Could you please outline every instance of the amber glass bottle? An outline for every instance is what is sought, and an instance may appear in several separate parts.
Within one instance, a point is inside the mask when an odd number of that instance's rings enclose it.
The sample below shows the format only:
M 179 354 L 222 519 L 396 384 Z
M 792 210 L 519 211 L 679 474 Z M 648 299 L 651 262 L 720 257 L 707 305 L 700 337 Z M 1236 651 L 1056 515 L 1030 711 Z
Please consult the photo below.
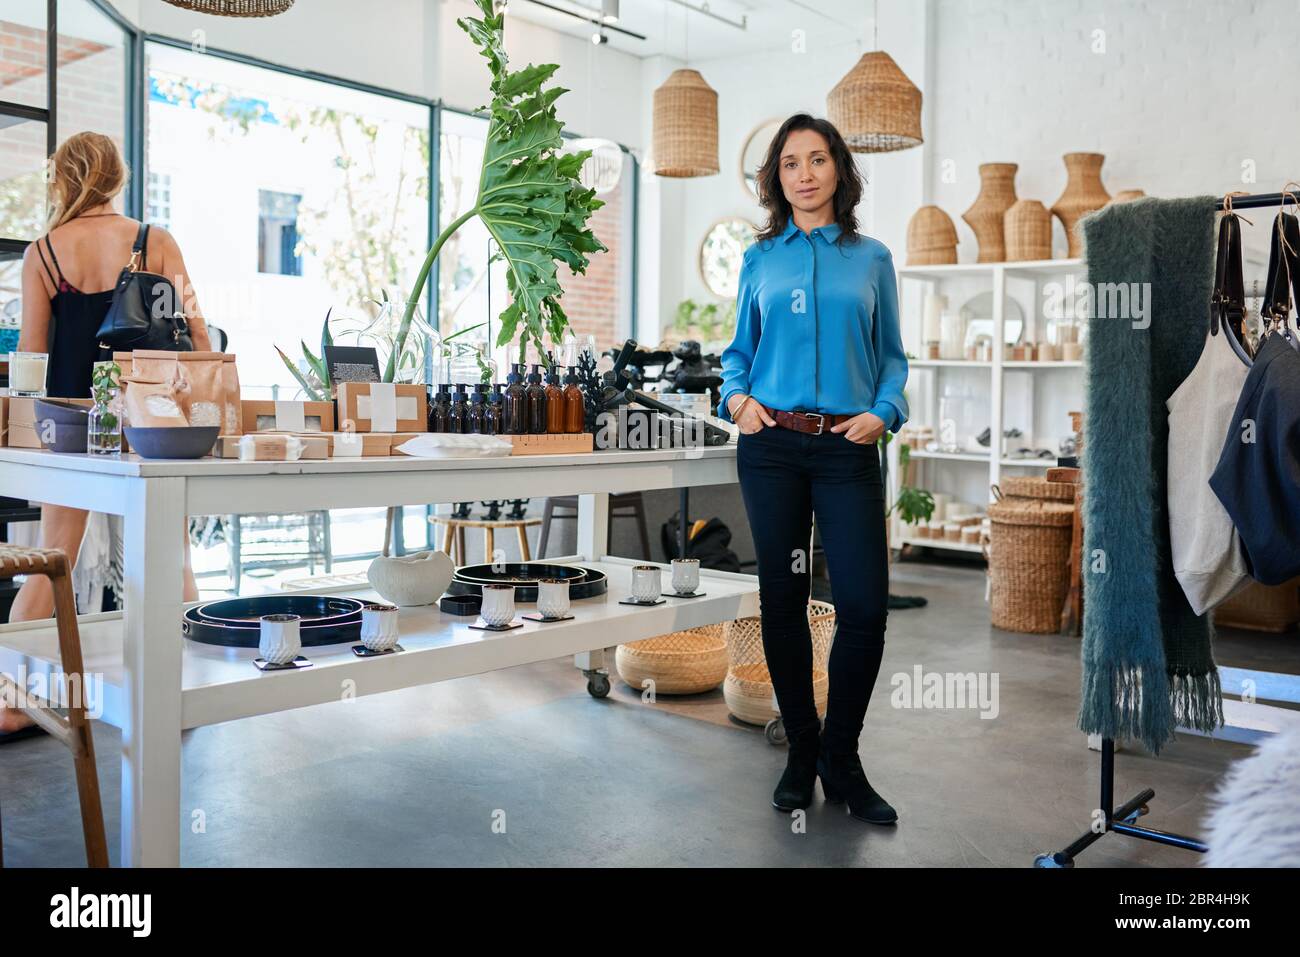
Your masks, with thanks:
M 535 363 L 532 367 L 532 371 L 528 376 L 527 398 L 528 416 L 528 432 L 532 434 L 542 434 L 546 432 L 546 397 L 545 390 L 542 384 L 542 376 L 539 371 L 539 365 Z
M 525 434 L 528 430 L 528 401 L 525 387 L 523 383 L 523 363 L 513 363 L 511 372 L 507 377 L 507 387 L 504 393 L 503 434 Z
M 585 416 L 584 394 L 578 384 L 578 379 L 573 366 L 569 366 L 569 371 L 564 378 L 565 386 L 563 390 L 564 424 L 563 431 L 567 433 L 580 433 L 584 430 Z
M 546 432 L 558 434 L 565 432 L 565 420 L 563 391 L 559 384 L 559 377 L 553 366 L 546 376 Z

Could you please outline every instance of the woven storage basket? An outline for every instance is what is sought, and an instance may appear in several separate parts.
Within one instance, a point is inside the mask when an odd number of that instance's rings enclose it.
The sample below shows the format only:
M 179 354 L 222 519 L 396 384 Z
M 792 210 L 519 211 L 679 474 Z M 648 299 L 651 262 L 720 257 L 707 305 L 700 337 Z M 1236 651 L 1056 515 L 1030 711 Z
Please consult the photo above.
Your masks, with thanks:
M 996 485 L 993 492 L 999 500 L 988 506 L 991 526 L 988 550 L 992 625 L 1003 630 L 1033 633 L 1051 633 L 1059 630 L 1062 610 L 1069 586 L 1069 559 L 1074 509 L 1074 505 L 1043 499 L 1004 497 Z
M 911 148 L 922 143 L 921 115 L 922 93 L 909 79 L 888 53 L 873 50 L 863 55 L 855 66 L 836 85 L 827 96 L 827 115 L 853 152 L 885 152 Z
M 709 691 L 717 687 L 726 677 L 729 661 L 723 625 L 719 623 L 675 632 L 618 646 L 615 657 L 616 671 L 625 683 L 638 690 L 646 689 L 649 679 L 656 694 L 695 694 Z
M 1077 484 L 1065 482 L 1051 482 L 1040 476 L 1011 476 L 1002 478 L 998 487 L 1002 497 L 1024 498 L 1071 502 L 1075 501 Z
M 1277 586 L 1266 586 L 1253 582 L 1218 606 L 1214 612 L 1215 625 L 1276 633 L 1288 632 L 1296 628 L 1300 621 L 1300 578 Z
M 673 72 L 653 94 L 653 151 L 654 173 L 661 176 L 680 178 L 712 175 L 719 172 L 718 125 L 718 96 L 697 70 L 680 69 Z
M 1036 200 L 1021 199 L 1008 209 L 1004 218 L 1004 233 L 1006 257 L 1007 262 L 1046 260 L 1052 258 L 1051 242 L 1052 238 L 1052 225 L 1051 214 L 1043 204 Z
M 955 264 L 957 260 L 957 231 L 951 218 L 941 208 L 932 205 L 920 207 L 909 221 L 907 229 L 907 265 L 928 265 Z
M 723 686 L 724 698 L 731 713 L 738 719 L 749 724 L 764 726 L 778 714 L 772 685 L 766 662 L 762 641 L 761 618 L 749 617 L 725 623 L 723 627 L 730 664 Z M 814 698 L 818 715 L 825 716 L 828 687 L 827 664 L 835 620 L 834 605 L 814 600 L 808 604 L 808 616 L 813 648 L 813 680 Z

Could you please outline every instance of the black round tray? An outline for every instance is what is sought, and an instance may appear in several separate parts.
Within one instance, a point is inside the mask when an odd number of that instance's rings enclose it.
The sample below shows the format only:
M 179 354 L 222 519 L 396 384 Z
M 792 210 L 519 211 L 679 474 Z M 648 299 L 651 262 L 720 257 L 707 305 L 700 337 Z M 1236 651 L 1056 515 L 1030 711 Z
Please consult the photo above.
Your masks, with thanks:
M 357 599 L 344 597 L 294 594 L 256 596 L 211 602 L 188 609 L 183 616 L 182 631 L 186 637 L 202 643 L 228 647 L 255 648 L 259 645 L 261 616 L 273 614 L 295 614 L 301 617 L 300 633 L 303 646 L 307 647 L 358 641 L 360 637 L 361 610 L 365 603 Z
M 446 593 L 453 595 L 481 595 L 483 583 L 514 584 L 516 602 L 536 602 L 538 592 L 537 581 L 548 578 L 562 578 L 570 581 L 570 599 L 583 599 L 607 593 L 608 583 L 605 574 L 596 569 L 538 561 L 522 563 L 506 563 L 497 570 L 490 564 L 464 566 L 458 569 Z

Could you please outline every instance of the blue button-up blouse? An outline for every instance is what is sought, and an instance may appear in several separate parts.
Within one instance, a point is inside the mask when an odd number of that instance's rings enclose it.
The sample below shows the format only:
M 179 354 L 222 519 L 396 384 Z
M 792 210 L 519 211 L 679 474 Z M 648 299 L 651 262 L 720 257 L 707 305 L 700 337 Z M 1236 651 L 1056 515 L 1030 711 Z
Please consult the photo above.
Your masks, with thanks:
M 909 416 L 904 392 L 909 370 L 899 328 L 897 285 L 890 250 L 879 241 L 863 236 L 836 246 L 840 228 L 834 223 L 805 233 L 791 219 L 781 237 L 753 244 L 745 253 L 739 279 L 735 339 L 722 353 L 723 381 L 718 415 L 730 422 L 727 401 L 739 391 L 774 409 L 841 414 L 871 411 L 896 433 Z

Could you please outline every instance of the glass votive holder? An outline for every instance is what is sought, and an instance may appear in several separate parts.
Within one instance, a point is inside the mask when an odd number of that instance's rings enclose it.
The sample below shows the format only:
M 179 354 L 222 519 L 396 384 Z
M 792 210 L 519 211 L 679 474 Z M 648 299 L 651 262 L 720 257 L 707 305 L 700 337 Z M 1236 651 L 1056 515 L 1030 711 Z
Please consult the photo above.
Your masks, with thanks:
M 15 351 L 8 354 L 9 370 L 9 395 L 17 397 L 46 397 L 45 387 L 48 359 L 48 353 L 19 352 Z

